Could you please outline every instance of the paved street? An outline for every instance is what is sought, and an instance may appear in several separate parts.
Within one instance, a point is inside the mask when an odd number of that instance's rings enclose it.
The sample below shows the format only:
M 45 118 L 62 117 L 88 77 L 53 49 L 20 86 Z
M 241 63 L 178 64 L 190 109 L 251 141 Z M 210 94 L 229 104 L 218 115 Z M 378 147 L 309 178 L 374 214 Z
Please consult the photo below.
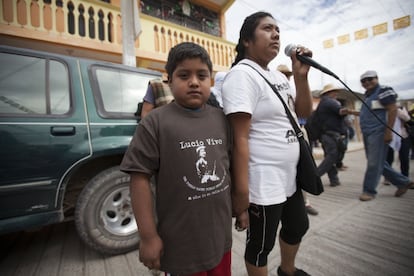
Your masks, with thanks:
M 326 276 L 335 275 L 414 275 L 414 190 L 410 190 L 401 198 L 394 198 L 395 187 L 379 184 L 377 199 L 370 202 L 362 202 L 358 200 L 361 190 L 365 161 L 363 150 L 356 143 L 346 155 L 344 163 L 350 168 L 340 174 L 342 185 L 333 188 L 329 186 L 328 178 L 324 176 L 325 191 L 320 197 L 310 196 L 311 203 L 319 211 L 319 215 L 310 217 L 310 229 L 304 239 L 297 260 L 297 266 L 314 275 Z M 138 262 L 138 252 L 134 251 L 127 254 L 116 256 L 104 256 L 85 247 L 78 238 L 72 221 L 40 229 L 0 236 L 0 275 L 14 276 L 45 275 L 80 275 L 103 276 L 152 275 L 149 271 Z M 243 259 L 245 233 L 234 232 L 233 254 L 232 259 L 233 275 L 238 276 L 246 275 Z M 277 275 L 276 271 L 279 261 L 278 244 L 269 259 L 269 275 Z M 411 161 L 411 178 L 414 179 L 414 162 Z M 395 168 L 399 165 L 396 161 Z

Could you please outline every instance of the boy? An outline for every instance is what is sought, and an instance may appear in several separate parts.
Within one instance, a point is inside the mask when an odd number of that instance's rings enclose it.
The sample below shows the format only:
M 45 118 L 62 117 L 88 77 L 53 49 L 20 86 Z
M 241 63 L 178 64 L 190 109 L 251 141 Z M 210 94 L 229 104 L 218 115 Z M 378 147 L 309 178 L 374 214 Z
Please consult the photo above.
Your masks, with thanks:
M 177 45 L 170 50 L 166 66 L 168 82 L 175 100 L 171 103 L 151 111 L 138 126 L 121 165 L 121 170 L 131 174 L 130 192 L 132 204 L 140 236 L 140 261 L 150 269 L 158 269 L 176 275 L 199 275 L 218 276 L 231 274 L 231 209 L 229 163 L 229 135 L 226 118 L 221 110 L 205 104 L 210 96 L 210 79 L 212 71 L 212 63 L 206 50 L 194 43 L 186 42 Z M 156 178 L 156 214 L 158 218 L 157 225 L 154 219 L 153 200 L 150 185 L 150 178 L 154 174 Z

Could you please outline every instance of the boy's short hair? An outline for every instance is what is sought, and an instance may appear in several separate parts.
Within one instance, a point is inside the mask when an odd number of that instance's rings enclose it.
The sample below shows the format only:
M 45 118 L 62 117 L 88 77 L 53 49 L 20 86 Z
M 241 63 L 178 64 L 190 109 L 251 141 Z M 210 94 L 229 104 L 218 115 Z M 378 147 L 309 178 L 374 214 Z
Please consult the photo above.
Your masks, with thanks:
M 187 59 L 200 58 L 202 62 L 206 64 L 211 74 L 212 72 L 212 62 L 208 53 L 204 48 L 197 44 L 190 42 L 184 42 L 177 45 L 170 49 L 167 62 L 165 68 L 169 78 L 171 78 L 172 75 L 177 66 L 177 64 Z

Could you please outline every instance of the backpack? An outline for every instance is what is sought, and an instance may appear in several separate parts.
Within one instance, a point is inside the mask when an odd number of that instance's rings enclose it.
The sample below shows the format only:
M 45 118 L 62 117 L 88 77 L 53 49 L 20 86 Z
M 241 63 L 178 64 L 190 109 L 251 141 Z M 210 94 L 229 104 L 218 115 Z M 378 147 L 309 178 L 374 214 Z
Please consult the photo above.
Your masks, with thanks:
M 314 141 L 318 140 L 321 136 L 323 131 L 323 124 L 320 117 L 318 110 L 317 108 L 316 110 L 312 112 L 310 116 L 308 117 L 306 122 L 304 126 L 306 130 L 308 135 L 309 141 Z

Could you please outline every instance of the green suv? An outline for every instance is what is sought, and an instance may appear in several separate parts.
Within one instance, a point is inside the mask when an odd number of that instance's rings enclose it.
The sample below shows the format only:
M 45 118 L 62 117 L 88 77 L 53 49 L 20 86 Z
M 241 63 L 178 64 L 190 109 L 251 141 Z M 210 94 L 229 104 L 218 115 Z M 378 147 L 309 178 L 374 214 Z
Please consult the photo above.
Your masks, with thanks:
M 7 233 L 74 219 L 80 237 L 86 244 L 103 253 L 116 254 L 122 253 L 135 249 L 139 240 L 136 224 L 132 211 L 129 193 L 129 176 L 119 171 L 119 165 L 136 127 L 137 119 L 134 114 L 145 93 L 149 80 L 162 77 L 159 72 L 136 68 L 115 64 L 11 47 L 0 46 L 0 234 Z

